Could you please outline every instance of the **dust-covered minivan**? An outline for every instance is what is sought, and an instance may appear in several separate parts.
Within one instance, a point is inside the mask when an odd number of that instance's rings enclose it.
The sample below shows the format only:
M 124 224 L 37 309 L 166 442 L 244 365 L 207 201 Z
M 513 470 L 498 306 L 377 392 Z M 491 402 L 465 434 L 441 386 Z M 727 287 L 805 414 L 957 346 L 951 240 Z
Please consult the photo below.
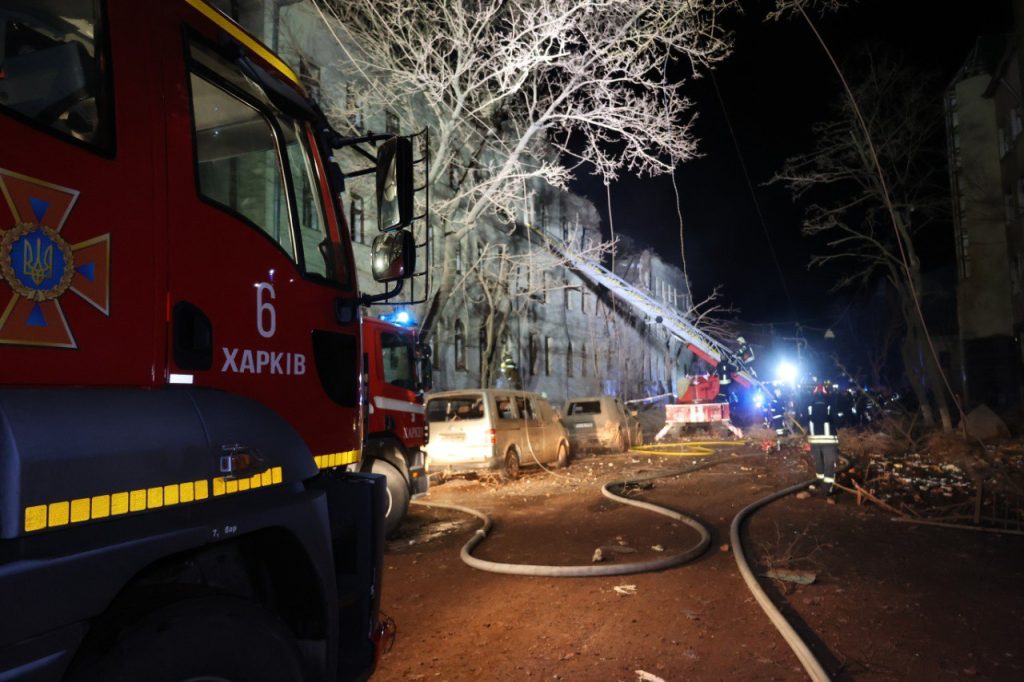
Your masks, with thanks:
M 567 466 L 569 456 L 569 438 L 558 414 L 546 400 L 538 394 L 516 390 L 495 388 L 447 391 L 428 394 L 426 398 L 426 412 L 429 430 L 429 442 L 425 447 L 430 471 L 460 472 L 483 469 L 499 470 L 506 478 L 516 478 L 522 466 L 543 465 Z

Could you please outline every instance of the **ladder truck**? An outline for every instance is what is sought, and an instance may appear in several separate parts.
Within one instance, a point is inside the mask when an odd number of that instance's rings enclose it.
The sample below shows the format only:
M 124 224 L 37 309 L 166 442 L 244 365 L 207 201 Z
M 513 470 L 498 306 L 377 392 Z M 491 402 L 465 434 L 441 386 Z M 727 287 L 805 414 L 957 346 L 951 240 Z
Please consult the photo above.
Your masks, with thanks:
M 410 230 L 412 142 L 395 137 L 344 138 L 332 129 L 293 71 L 279 57 L 204 0 L 5 0 L 0 7 L 0 452 L 0 680 L 361 680 L 369 677 L 394 630 L 379 613 L 386 480 L 359 470 L 363 435 L 361 307 L 377 297 L 361 295 L 340 196 L 346 174 L 331 158 L 338 147 L 381 143 L 373 156 L 380 214 L 372 251 L 372 276 L 397 292 L 415 268 L 416 245 Z

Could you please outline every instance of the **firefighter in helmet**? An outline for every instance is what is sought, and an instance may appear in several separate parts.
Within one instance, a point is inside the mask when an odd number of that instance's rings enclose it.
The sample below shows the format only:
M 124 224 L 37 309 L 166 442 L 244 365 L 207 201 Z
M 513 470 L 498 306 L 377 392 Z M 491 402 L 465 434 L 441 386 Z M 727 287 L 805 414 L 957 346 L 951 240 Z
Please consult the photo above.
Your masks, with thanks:
M 811 487 L 818 490 L 822 496 L 832 496 L 838 458 L 838 438 L 836 434 L 836 419 L 832 384 L 828 380 L 815 385 L 808 408 L 808 439 L 810 444 L 812 460 L 816 468 L 817 485 Z

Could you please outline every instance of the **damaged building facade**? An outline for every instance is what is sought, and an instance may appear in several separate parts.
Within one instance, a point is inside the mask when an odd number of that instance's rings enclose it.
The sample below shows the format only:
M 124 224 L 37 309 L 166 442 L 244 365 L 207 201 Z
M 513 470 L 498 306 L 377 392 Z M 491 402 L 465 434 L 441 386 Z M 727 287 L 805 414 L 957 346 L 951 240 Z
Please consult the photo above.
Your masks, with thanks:
M 945 98 L 947 141 L 958 268 L 957 303 L 964 397 L 968 407 L 984 404 L 1008 417 L 1017 418 L 1024 402 L 1021 380 L 1024 376 L 1024 208 L 1024 106 L 1021 100 L 1022 84 L 1017 34 L 980 37 L 948 87 Z M 1024 2 L 1014 2 L 1018 26 L 1024 18 Z
M 693 359 L 691 352 L 656 321 L 637 314 L 610 292 L 576 273 L 544 244 L 544 235 L 577 254 L 603 263 L 632 285 L 665 305 L 685 311 L 692 305 L 683 273 L 648 247 L 621 239 L 614 260 L 601 240 L 600 216 L 590 200 L 531 180 L 516 218 L 484 215 L 454 247 L 455 285 L 430 325 L 425 339 L 431 349 L 434 390 L 508 385 L 542 393 L 557 405 L 574 396 L 610 394 L 632 401 L 666 396 Z M 315 6 L 308 0 L 222 0 L 216 4 L 284 58 L 319 99 L 335 126 L 344 134 L 356 136 L 369 132 L 410 134 L 432 125 L 415 101 L 393 102 L 385 109 L 373 110 L 364 104 L 375 86 L 372 74 L 351 65 L 358 48 L 328 30 Z M 343 200 L 362 292 L 372 294 L 382 291 L 369 274 L 369 250 L 377 230 L 371 175 L 348 180 Z M 454 239 L 451 228 L 435 217 L 428 232 L 424 224 L 416 227 L 417 241 L 430 243 L 420 254 L 417 271 L 441 272 L 446 240 Z M 464 167 L 431 184 L 431 201 L 444 200 L 457 191 L 460 173 L 486 173 L 488 150 Z M 418 322 L 426 315 L 426 303 L 373 305 L 364 312 L 374 316 L 405 310 Z M 416 278 L 398 301 L 428 299 L 439 283 L 436 278 Z M 346 169 L 365 167 L 369 162 L 351 150 L 342 150 L 338 155 Z M 417 211 L 428 208 L 420 198 Z

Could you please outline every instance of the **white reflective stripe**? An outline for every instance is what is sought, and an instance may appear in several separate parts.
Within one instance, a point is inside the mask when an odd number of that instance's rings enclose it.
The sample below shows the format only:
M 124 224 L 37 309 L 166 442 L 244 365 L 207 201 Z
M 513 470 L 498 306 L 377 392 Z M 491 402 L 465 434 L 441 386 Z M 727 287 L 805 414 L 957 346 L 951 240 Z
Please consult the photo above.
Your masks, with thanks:
M 825 476 L 826 477 L 823 477 L 824 482 L 829 483 L 834 483 L 835 479 L 833 477 L 829 477 Z
M 424 414 L 424 406 L 420 404 L 416 403 L 378 396 L 374 396 L 373 401 L 374 405 L 379 409 L 391 410 L 416 414 Z
M 824 474 L 820 473 L 819 473 L 815 476 L 819 479 L 824 479 Z
M 190 385 L 194 383 L 194 379 L 193 375 L 187 374 L 170 373 L 168 379 L 168 384 L 183 384 Z
M 838 439 L 836 436 L 822 435 L 812 435 L 808 437 L 808 441 L 813 444 L 838 444 Z

